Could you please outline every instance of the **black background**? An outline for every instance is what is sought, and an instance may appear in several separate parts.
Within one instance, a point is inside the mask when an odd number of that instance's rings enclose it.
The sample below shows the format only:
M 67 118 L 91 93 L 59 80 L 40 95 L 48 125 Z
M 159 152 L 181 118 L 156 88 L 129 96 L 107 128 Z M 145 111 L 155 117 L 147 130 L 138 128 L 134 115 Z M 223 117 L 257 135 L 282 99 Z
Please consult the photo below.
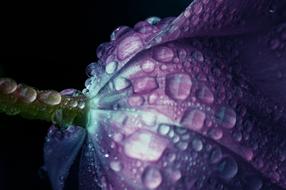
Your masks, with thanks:
M 96 60 L 96 48 L 99 44 L 109 40 L 109 36 L 114 29 L 121 25 L 133 26 L 137 22 L 151 16 L 165 17 L 178 15 L 187 5 L 191 0 L 104 0 L 102 1 L 95 0 L 91 1 L 83 1 L 74 3 L 60 4 L 56 2 L 47 1 L 31 2 L 24 1 L 20 2 L 0 3 L 0 77 L 9 77 L 13 78 L 18 82 L 22 82 L 41 89 L 54 89 L 59 91 L 63 89 L 72 87 L 79 89 L 83 89 L 86 78 L 85 67 L 90 63 Z M 50 124 L 45 122 L 40 121 L 26 120 L 19 117 L 8 117 L 2 114 L 0 116 L 0 189 L 51 189 L 48 180 L 39 174 L 39 169 L 43 163 L 42 151 L 45 135 Z

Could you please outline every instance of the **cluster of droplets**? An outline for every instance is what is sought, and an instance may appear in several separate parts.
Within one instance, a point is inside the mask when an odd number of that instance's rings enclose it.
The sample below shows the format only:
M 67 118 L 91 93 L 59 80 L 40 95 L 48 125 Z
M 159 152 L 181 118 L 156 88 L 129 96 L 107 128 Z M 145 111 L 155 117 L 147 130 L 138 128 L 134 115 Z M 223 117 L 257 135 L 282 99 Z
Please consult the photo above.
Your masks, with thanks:
M 50 90 L 51 91 L 38 91 L 31 87 L 23 84 L 17 84 L 14 80 L 7 78 L 1 78 L 0 81 L 0 85 L 1 93 L 9 95 L 15 95 L 19 101 L 21 101 L 27 103 L 32 103 L 37 100 L 48 105 L 52 106 L 57 105 L 61 103 L 61 96 L 58 92 Z
M 103 180 L 106 188 L 113 183 L 106 179 L 116 179 L 113 185 L 122 189 L 140 187 L 148 189 L 174 189 L 183 188 L 206 189 L 225 189 L 229 186 L 238 189 L 267 189 L 271 184 L 265 183 L 263 177 L 254 170 L 257 169 L 274 182 L 283 184 L 279 178 L 285 174 L 284 170 L 279 168 L 278 164 L 282 164 L 286 157 L 283 151 L 272 154 L 270 148 L 282 142 L 277 150 L 282 150 L 285 143 L 279 136 L 278 141 L 270 139 L 275 138 L 274 132 L 268 133 L 269 127 L 259 130 L 266 125 L 256 119 L 252 122 L 252 111 L 255 104 L 258 111 L 264 114 L 267 106 L 260 98 L 250 95 L 249 87 L 240 72 L 240 68 L 236 63 L 241 54 L 240 49 L 241 41 L 233 40 L 210 39 L 206 38 L 194 40 L 176 40 L 201 31 L 205 31 L 211 27 L 213 31 L 219 30 L 224 27 L 229 29 L 230 34 L 233 26 L 240 28 L 250 25 L 241 16 L 240 7 L 228 6 L 221 0 L 211 1 L 195 1 L 178 19 L 170 18 L 161 20 L 154 17 L 138 23 L 132 28 L 124 26 L 118 28 L 111 34 L 111 42 L 101 44 L 97 50 L 98 63 L 93 63 L 88 66 L 87 72 L 90 77 L 86 82 L 86 88 L 84 92 L 90 99 L 90 118 L 97 123 L 91 122 L 89 128 L 93 133 L 92 142 L 101 149 L 97 151 L 101 156 L 101 161 L 107 164 L 109 168 L 104 169 L 109 177 Z M 246 7 L 260 11 L 259 3 L 249 3 Z M 276 39 L 270 46 L 274 51 L 279 46 Z M 276 164 L 270 164 L 271 159 L 275 160 Z M 281 28 L 281 37 L 283 41 L 283 32 Z M 269 160 L 266 155 L 271 155 Z M 265 133 L 270 134 L 265 137 Z M 108 138 L 108 143 L 104 139 Z M 214 11 L 218 9 L 223 11 Z
M 112 142 L 110 146 L 117 156 L 102 152 L 103 159 L 108 160 L 111 171 L 126 176 L 135 174 L 134 180 L 137 184 L 142 185 L 148 189 L 162 189 L 168 180 L 178 187 L 183 184 L 180 180 L 185 173 L 195 172 L 197 168 L 201 168 L 204 175 L 201 179 L 194 178 L 193 182 L 181 187 L 196 187 L 196 189 L 224 187 L 216 177 L 225 181 L 236 181 L 236 188 L 255 189 L 260 189 L 267 186 L 261 176 L 246 171 L 244 175 L 238 176 L 240 165 L 236 158 L 229 154 L 222 153 L 226 148 L 231 150 L 258 168 L 254 156 L 256 149 L 248 144 L 250 137 L 255 131 L 242 121 L 248 117 L 246 108 L 240 102 L 245 92 L 243 88 L 233 82 L 229 74 L 232 70 L 219 60 L 226 55 L 215 56 L 216 52 L 205 53 L 210 46 L 218 46 L 212 41 L 198 41 L 194 40 L 189 42 L 169 43 L 152 48 L 133 59 L 119 71 L 115 71 L 121 63 L 112 61 L 103 66 L 101 65 L 103 73 L 99 74 L 99 79 L 104 75 L 110 75 L 111 79 L 99 93 L 95 99 L 104 108 L 106 103 L 114 105 L 109 109 L 119 111 L 115 118 L 110 112 L 106 121 L 110 125 L 120 125 L 107 130 Z M 224 147 L 223 150 L 217 146 L 213 147 L 196 134 L 192 138 L 189 129 L 203 136 L 208 136 Z M 197 160 L 203 157 L 208 158 L 206 163 Z M 187 172 L 182 165 L 188 161 Z M 167 122 L 161 115 L 167 116 L 171 119 Z M 244 179 L 249 179 L 251 183 L 245 184 Z M 178 125 L 174 131 L 173 123 Z M 210 59 L 210 57 L 219 57 L 219 59 Z M 214 168 L 207 172 L 207 167 Z M 176 150 L 171 155 L 170 150 Z M 127 186 L 122 182 L 122 188 Z M 151 114 L 155 110 L 156 115 Z M 156 161 L 156 165 L 150 164 Z M 203 165 L 207 163 L 212 166 Z M 124 177 L 119 181 L 124 181 Z

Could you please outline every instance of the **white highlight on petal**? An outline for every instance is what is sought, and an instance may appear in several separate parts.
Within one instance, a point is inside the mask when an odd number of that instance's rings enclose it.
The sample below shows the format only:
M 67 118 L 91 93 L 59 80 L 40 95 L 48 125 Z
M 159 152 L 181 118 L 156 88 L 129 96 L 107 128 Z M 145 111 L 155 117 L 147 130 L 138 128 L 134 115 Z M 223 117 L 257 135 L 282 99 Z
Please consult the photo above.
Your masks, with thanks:
M 131 135 L 125 140 L 124 145 L 124 151 L 126 155 L 132 158 L 133 158 L 145 161 L 154 161 L 159 160 L 167 146 L 168 141 L 166 139 L 159 136 L 149 131 L 145 130 L 137 130 L 136 132 Z

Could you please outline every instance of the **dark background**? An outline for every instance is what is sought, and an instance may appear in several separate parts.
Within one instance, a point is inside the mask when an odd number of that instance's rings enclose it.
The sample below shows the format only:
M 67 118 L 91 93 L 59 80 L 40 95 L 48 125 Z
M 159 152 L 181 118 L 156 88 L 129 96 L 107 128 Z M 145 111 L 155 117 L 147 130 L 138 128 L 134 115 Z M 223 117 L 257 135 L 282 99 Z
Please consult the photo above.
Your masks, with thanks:
M 21 3 L 13 1 L 9 4 L 5 3 L 0 3 L 0 77 L 9 77 L 13 78 L 18 82 L 22 82 L 41 89 L 54 89 L 59 91 L 63 89 L 72 87 L 83 90 L 86 77 L 85 68 L 88 64 L 96 60 L 96 48 L 99 44 L 109 40 L 109 36 L 114 29 L 121 25 L 133 26 L 137 22 L 151 16 L 157 16 L 162 17 L 178 15 L 187 5 L 191 0 L 104 0 L 102 1 L 94 0 L 92 1 L 83 1 L 73 4 L 65 4 L 53 3 L 50 1 L 30 2 L 24 1 Z M 0 116 L 0 189 L 51 189 L 48 180 L 40 174 L 39 170 L 43 163 L 42 151 L 45 135 L 50 124 L 45 122 L 40 121 L 26 120 L 19 117 L 8 117 L 2 114 Z

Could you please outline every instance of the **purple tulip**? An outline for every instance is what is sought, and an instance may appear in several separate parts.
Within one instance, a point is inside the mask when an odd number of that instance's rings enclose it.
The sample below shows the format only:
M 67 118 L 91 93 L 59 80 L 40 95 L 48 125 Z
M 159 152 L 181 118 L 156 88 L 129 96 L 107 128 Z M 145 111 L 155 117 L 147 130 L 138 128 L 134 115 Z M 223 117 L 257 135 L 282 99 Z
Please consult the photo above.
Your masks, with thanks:
M 284 86 L 285 82 L 286 36 L 286 0 L 194 0 L 181 15 L 175 18 L 160 19 L 155 17 L 137 23 L 133 28 L 120 27 L 111 34 L 111 41 L 100 45 L 97 50 L 98 62 L 88 66 L 87 70 L 90 77 L 86 82 L 85 95 L 88 99 L 87 108 L 87 124 L 85 128 L 70 126 L 64 130 L 54 127 L 50 128 L 45 147 L 45 167 L 55 190 L 68 189 L 69 185 L 84 190 L 102 189 L 107 190 L 148 190 L 152 189 L 173 190 L 217 190 L 228 189 L 265 190 L 286 188 L 286 159 L 285 114 L 283 107 L 286 102 Z M 69 92 L 71 96 L 75 93 Z

